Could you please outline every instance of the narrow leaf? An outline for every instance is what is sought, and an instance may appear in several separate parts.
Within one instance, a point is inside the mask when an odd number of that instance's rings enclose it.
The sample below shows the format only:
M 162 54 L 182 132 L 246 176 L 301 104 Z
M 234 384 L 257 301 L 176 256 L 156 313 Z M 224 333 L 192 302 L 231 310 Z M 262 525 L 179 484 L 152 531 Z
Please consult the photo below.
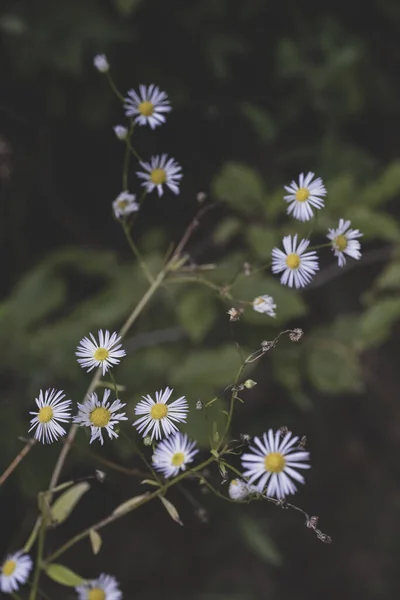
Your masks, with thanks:
M 73 486 L 56 499 L 51 508 L 52 519 L 54 524 L 59 524 L 66 520 L 80 500 L 83 495 L 89 490 L 90 486 L 88 482 L 82 482 Z
M 48 577 L 54 581 L 62 585 L 70 587 L 75 587 L 80 585 L 85 581 L 82 577 L 78 575 L 68 568 L 60 564 L 54 563 L 48 565 L 45 571 Z
M 97 555 L 100 550 L 102 543 L 102 539 L 101 537 L 96 530 L 92 529 L 90 529 L 89 535 L 92 548 L 94 554 Z
M 183 523 L 180 518 L 177 510 L 173 504 L 168 500 L 164 497 L 161 496 L 160 499 L 161 501 L 165 507 L 168 513 L 175 522 L 182 526 L 183 526 Z
M 137 505 L 140 505 L 149 494 L 147 491 L 145 494 L 139 495 L 132 498 L 128 500 L 120 505 L 114 510 L 112 514 L 119 514 L 126 513 L 136 508 Z

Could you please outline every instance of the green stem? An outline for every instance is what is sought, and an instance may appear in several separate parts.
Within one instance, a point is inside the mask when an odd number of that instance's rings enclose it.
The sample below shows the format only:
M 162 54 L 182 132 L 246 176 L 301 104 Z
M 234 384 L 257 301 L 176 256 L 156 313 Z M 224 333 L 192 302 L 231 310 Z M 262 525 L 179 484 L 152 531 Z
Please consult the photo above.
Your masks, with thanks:
M 38 538 L 37 554 L 36 561 L 35 569 L 33 579 L 31 591 L 29 596 L 29 600 L 36 600 L 38 588 L 42 565 L 43 554 L 46 528 L 45 511 L 44 507 L 42 507 L 41 514 L 41 520 Z
M 149 283 L 151 284 L 154 282 L 154 278 L 143 259 L 137 247 L 133 241 L 130 234 L 129 228 L 126 222 L 122 222 L 122 225 L 124 233 L 129 245 L 138 261 Z
M 217 450 L 219 450 L 223 444 L 230 427 L 233 415 L 234 406 L 237 392 L 236 387 L 239 381 L 241 375 L 245 368 L 246 368 L 247 364 L 245 361 L 240 367 L 236 376 L 231 396 L 230 405 L 227 422 L 225 428 L 225 430 L 218 445 Z
M 120 92 L 115 84 L 109 71 L 107 71 L 106 74 L 108 81 L 112 90 L 119 99 L 123 102 L 125 102 L 125 98 L 124 97 Z

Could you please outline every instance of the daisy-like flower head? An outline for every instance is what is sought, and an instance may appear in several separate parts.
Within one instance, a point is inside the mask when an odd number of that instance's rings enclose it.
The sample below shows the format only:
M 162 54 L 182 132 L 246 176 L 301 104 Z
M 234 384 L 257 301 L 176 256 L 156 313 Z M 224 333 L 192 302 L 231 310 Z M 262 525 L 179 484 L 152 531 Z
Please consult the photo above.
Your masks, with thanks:
M 96 69 L 100 72 L 104 73 L 108 71 L 109 69 L 109 64 L 107 60 L 107 58 L 105 54 L 99 54 L 94 57 L 93 63 Z
M 119 194 L 112 204 L 115 217 L 118 219 L 139 210 L 139 205 L 136 201 L 136 196 L 125 191 Z
M 295 219 L 302 221 L 309 221 L 313 216 L 313 212 L 312 207 L 319 209 L 324 207 L 324 201 L 321 197 L 325 196 L 327 192 L 321 178 L 316 178 L 313 182 L 314 173 L 310 172 L 305 176 L 301 172 L 298 185 L 294 180 L 289 186 L 284 186 L 285 190 L 290 193 L 284 197 L 284 200 L 289 203 L 287 213 L 292 214 Z
M 108 330 L 104 331 L 98 330 L 99 343 L 91 333 L 89 335 L 91 339 L 84 337 L 80 342 L 75 353 L 79 357 L 77 360 L 79 364 L 89 372 L 96 367 L 101 367 L 103 375 L 113 366 L 119 364 L 120 360 L 126 353 L 118 342 L 122 339 L 115 331 L 111 336 Z
M 126 420 L 125 412 L 119 413 L 116 412 L 126 406 L 117 399 L 112 403 L 108 401 L 110 390 L 105 389 L 102 402 L 99 401 L 96 393 L 92 393 L 83 404 L 78 403 L 78 415 L 74 417 L 74 422 L 84 426 L 91 427 L 91 436 L 90 443 L 97 439 L 103 444 L 103 438 L 102 429 L 105 429 L 108 434 L 110 439 L 118 437 L 118 434 L 114 431 L 114 427 L 119 421 Z
M 364 235 L 358 230 L 349 229 L 352 222 L 339 219 L 338 229 L 329 229 L 329 233 L 327 236 L 331 241 L 334 254 L 338 259 L 338 263 L 339 267 L 343 267 L 346 263 L 346 259 L 345 254 L 357 260 L 361 259 L 361 253 L 360 251 L 361 247 L 360 242 L 356 239 Z
M 297 489 L 292 480 L 304 483 L 304 477 L 298 473 L 296 469 L 306 469 L 311 467 L 306 462 L 309 458 L 309 452 L 299 451 L 294 447 L 299 438 L 293 437 L 289 431 L 282 440 L 280 430 L 275 433 L 270 429 L 268 434 L 264 433 L 262 439 L 255 437 L 253 441 L 255 445 L 250 447 L 251 453 L 242 454 L 242 465 L 245 470 L 243 475 L 249 478 L 249 485 L 259 480 L 255 488 L 258 492 L 262 493 L 267 485 L 265 493 L 270 497 L 283 498 L 290 494 L 294 494 Z
M 91 580 L 77 587 L 76 588 L 79 600 L 122 600 L 123 597 L 117 581 L 113 576 L 102 573 L 97 579 Z
M 178 163 L 172 158 L 168 158 L 168 154 L 161 154 L 163 155 L 152 156 L 150 162 L 140 162 L 140 165 L 144 168 L 146 172 L 137 172 L 137 176 L 145 181 L 140 185 L 145 187 L 148 193 L 152 192 L 156 188 L 160 198 L 163 194 L 163 185 L 166 185 L 171 191 L 177 195 L 179 194 L 179 182 L 183 175 L 179 172 L 182 170 Z
M 144 396 L 142 400 L 135 406 L 135 415 L 143 415 L 133 423 L 144 438 L 149 435 L 154 439 L 161 439 L 162 435 L 166 437 L 178 430 L 174 422 L 185 422 L 189 410 L 186 398 L 183 396 L 167 405 L 167 403 L 174 389 L 167 388 L 156 393 L 156 401 L 150 395 Z
M 276 311 L 275 313 L 276 305 L 272 297 L 268 295 L 264 295 L 256 297 L 253 301 L 253 309 L 258 312 L 267 314 L 271 317 L 276 318 Z
M 142 126 L 147 124 L 153 129 L 166 121 L 164 114 L 171 111 L 167 94 L 153 84 L 147 87 L 144 85 L 139 85 L 139 94 L 133 89 L 128 91 L 124 106 L 127 117 L 135 117 L 134 122 Z
M 304 239 L 297 245 L 297 234 L 292 237 L 291 235 L 285 236 L 283 240 L 283 245 L 285 252 L 277 248 L 272 249 L 272 273 L 278 273 L 283 272 L 280 280 L 282 284 L 297 288 L 306 286 L 311 280 L 314 274 L 318 271 L 319 267 L 317 253 L 314 251 L 305 252 L 309 244 L 309 240 Z
M 31 411 L 30 414 L 35 415 L 33 419 L 31 419 L 29 432 L 36 428 L 34 437 L 43 443 L 51 443 L 55 441 L 60 437 L 65 435 L 66 431 L 58 422 L 69 422 L 71 418 L 69 405 L 71 404 L 71 400 L 62 400 L 66 396 L 62 391 L 58 391 L 54 389 L 49 389 L 44 392 L 40 389 L 39 396 L 35 400 L 38 408 L 38 412 Z
M 184 471 L 187 464 L 193 462 L 193 457 L 199 452 L 195 447 L 196 443 L 188 439 L 187 435 L 177 432 L 160 442 L 155 450 L 152 460 L 154 466 L 156 470 L 161 471 L 166 478 L 177 476 L 180 470 Z
M 9 594 L 18 590 L 21 585 L 25 584 L 29 576 L 33 564 L 30 556 L 21 551 L 19 551 L 13 554 L 9 554 L 1 566 L 0 573 L 0 590 L 5 593 Z
M 119 140 L 125 140 L 128 134 L 128 130 L 126 127 L 119 125 L 117 125 L 113 127 L 114 132 L 116 136 Z

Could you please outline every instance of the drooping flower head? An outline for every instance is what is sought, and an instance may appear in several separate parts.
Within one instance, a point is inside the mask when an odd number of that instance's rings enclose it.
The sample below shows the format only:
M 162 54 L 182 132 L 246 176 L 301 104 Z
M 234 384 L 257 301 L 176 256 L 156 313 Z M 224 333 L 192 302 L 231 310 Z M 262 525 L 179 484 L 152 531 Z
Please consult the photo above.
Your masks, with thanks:
M 279 429 L 275 434 L 271 428 L 267 433 L 263 434 L 262 439 L 255 437 L 253 441 L 255 446 L 250 446 L 251 453 L 244 453 L 241 459 L 244 470 L 243 475 L 249 478 L 249 484 L 252 484 L 258 480 L 256 488 L 261 494 L 264 490 L 268 496 L 282 498 L 295 493 L 297 489 L 293 480 L 304 484 L 304 477 L 298 473 L 296 469 L 307 469 L 311 466 L 305 463 L 309 460 L 309 452 L 299 451 L 294 447 L 299 438 L 293 437 L 289 431 L 282 440 Z
M 292 239 L 291 235 L 285 236 L 283 240 L 283 245 L 285 252 L 277 248 L 272 249 L 272 273 L 278 273 L 283 272 L 280 280 L 282 284 L 297 288 L 306 286 L 310 281 L 319 268 L 317 253 L 314 251 L 305 252 L 310 242 L 304 238 L 297 246 L 297 233 Z
M 89 581 L 75 588 L 78 595 L 78 600 L 122 600 L 123 596 L 121 591 L 120 591 L 118 582 L 113 576 L 102 573 L 98 578 Z
M 74 422 L 82 426 L 91 427 L 91 436 L 90 443 L 97 439 L 103 444 L 103 428 L 108 434 L 110 439 L 119 437 L 113 427 L 120 421 L 127 420 L 125 412 L 116 413 L 126 405 L 117 399 L 111 403 L 108 400 L 111 390 L 105 389 L 102 402 L 100 402 L 96 393 L 92 393 L 83 404 L 78 403 L 79 414 L 74 417 Z
M 174 422 L 185 422 L 189 410 L 186 398 L 183 396 L 168 404 L 168 401 L 174 389 L 167 388 L 156 393 L 155 401 L 150 395 L 144 396 L 142 400 L 135 406 L 135 415 L 143 415 L 132 424 L 144 438 L 149 435 L 154 439 L 160 439 L 163 435 L 166 437 L 178 430 Z
M 256 297 L 253 301 L 253 309 L 257 312 L 264 313 L 274 318 L 276 317 L 276 311 L 275 313 L 276 305 L 272 297 L 268 295 L 265 295 Z
M 136 201 L 136 196 L 125 191 L 119 194 L 112 204 L 115 217 L 118 219 L 128 215 L 139 210 L 139 205 Z
M 89 335 L 91 339 L 84 337 L 81 341 L 75 353 L 79 357 L 77 360 L 79 364 L 89 372 L 96 367 L 101 367 L 103 375 L 113 366 L 119 364 L 120 358 L 126 355 L 119 342 L 121 338 L 115 331 L 111 336 L 108 330 L 104 332 L 100 329 L 98 333 L 99 339 L 98 343 L 91 332 Z
M 316 178 L 313 182 L 314 173 L 310 172 L 305 177 L 302 172 L 299 177 L 299 185 L 294 181 L 288 186 L 284 186 L 289 195 L 284 196 L 284 200 L 289 203 L 287 213 L 292 214 L 295 219 L 302 221 L 309 221 L 313 216 L 313 212 L 312 207 L 319 209 L 324 207 L 324 201 L 321 197 L 325 196 L 327 192 L 321 178 Z
M 185 470 L 187 464 L 193 462 L 194 456 L 199 452 L 196 448 L 196 443 L 188 439 L 187 435 L 178 432 L 171 435 L 167 438 L 161 441 L 156 448 L 152 460 L 155 469 L 162 472 L 166 478 L 175 477 L 181 471 Z
M 99 54 L 94 57 L 93 63 L 95 67 L 99 72 L 106 73 L 109 69 L 109 64 L 107 60 L 107 58 L 105 54 Z
M 334 254 L 338 259 L 338 266 L 343 267 L 346 263 L 346 259 L 345 254 L 357 260 L 361 259 L 361 253 L 360 251 L 361 247 L 360 243 L 356 238 L 362 237 L 363 234 L 358 230 L 349 229 L 352 223 L 348 220 L 339 219 L 338 228 L 334 229 L 329 229 L 329 233 L 327 236 L 331 241 Z
M 29 432 L 35 429 L 34 437 L 43 443 L 51 443 L 55 441 L 60 437 L 65 435 L 66 431 L 58 422 L 69 422 L 71 419 L 70 408 L 71 400 L 63 400 L 65 396 L 64 392 L 53 389 L 47 389 L 44 393 L 41 389 L 38 397 L 35 401 L 39 410 L 37 412 L 31 411 L 30 414 L 35 415 L 33 419 L 31 419 Z
M 19 551 L 13 554 L 9 554 L 1 566 L 0 573 L 0 590 L 5 593 L 9 594 L 18 590 L 21 585 L 25 584 L 28 579 L 33 564 L 30 556 L 21 551 Z
M 139 94 L 133 89 L 128 91 L 124 106 L 127 117 L 134 117 L 134 122 L 142 126 L 147 124 L 153 129 L 166 121 L 164 114 L 172 110 L 166 93 L 161 91 L 158 87 L 153 84 L 148 87 L 144 85 L 139 85 Z
M 172 158 L 168 158 L 168 154 L 161 154 L 163 155 L 152 156 L 150 162 L 140 162 L 140 164 L 145 171 L 146 172 L 137 172 L 137 176 L 145 181 L 140 185 L 144 186 L 148 193 L 151 193 L 156 188 L 160 198 L 163 194 L 163 185 L 166 185 L 171 191 L 177 195 L 179 194 L 179 183 L 182 178 L 181 169 L 180 165 Z

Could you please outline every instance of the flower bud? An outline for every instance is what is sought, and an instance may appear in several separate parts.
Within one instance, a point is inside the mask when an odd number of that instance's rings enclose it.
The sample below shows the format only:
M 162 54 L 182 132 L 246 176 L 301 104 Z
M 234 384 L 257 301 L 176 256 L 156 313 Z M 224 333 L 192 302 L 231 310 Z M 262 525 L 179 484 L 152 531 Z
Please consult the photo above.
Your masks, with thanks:
M 126 127 L 119 125 L 117 125 L 113 127 L 114 132 L 117 138 L 122 141 L 126 139 L 128 134 L 128 131 Z
M 230 481 L 228 493 L 231 499 L 237 501 L 243 501 L 247 499 L 249 495 L 249 489 L 248 485 L 243 480 L 239 479 L 235 479 Z
M 143 440 L 144 445 L 147 446 L 151 446 L 152 444 L 152 440 L 151 436 L 146 436 Z
M 108 72 L 109 68 L 109 64 L 107 60 L 107 58 L 105 54 L 99 54 L 101 55 L 96 55 L 94 58 L 93 63 L 96 69 L 100 72 L 104 73 Z
M 250 389 L 254 388 L 257 384 L 258 383 L 251 379 L 249 379 L 245 381 L 243 385 L 248 389 Z

